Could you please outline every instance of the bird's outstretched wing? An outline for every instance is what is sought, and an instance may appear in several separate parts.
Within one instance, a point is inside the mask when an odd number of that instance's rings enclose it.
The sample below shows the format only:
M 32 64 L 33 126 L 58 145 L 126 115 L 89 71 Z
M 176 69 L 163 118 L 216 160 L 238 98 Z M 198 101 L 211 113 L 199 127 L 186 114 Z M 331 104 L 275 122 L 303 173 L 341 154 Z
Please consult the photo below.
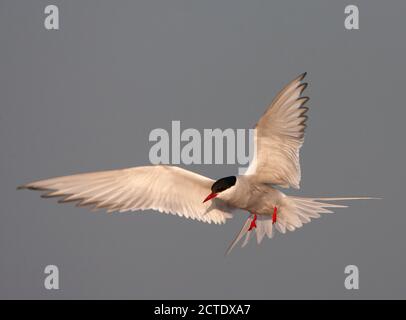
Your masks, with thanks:
M 299 150 L 303 143 L 307 117 L 305 114 L 309 109 L 303 105 L 308 101 L 309 97 L 301 97 L 302 93 L 307 86 L 303 81 L 306 74 L 302 74 L 291 82 L 282 90 L 278 94 L 258 122 L 255 128 L 255 153 L 252 161 L 245 174 L 251 175 L 259 182 L 268 183 L 287 187 L 291 186 L 298 189 L 301 177 L 299 158 Z
M 58 202 L 77 202 L 77 206 L 84 206 L 91 205 L 95 209 L 105 209 L 109 212 L 117 211 L 119 212 L 152 209 L 161 212 L 175 214 L 184 217 L 198 220 L 203 222 L 220 224 L 225 222 L 227 218 L 232 218 L 231 209 L 219 199 L 215 199 L 209 203 L 202 203 L 205 197 L 211 192 L 210 188 L 214 181 L 206 177 L 178 167 L 158 165 L 88 173 L 59 177 L 29 183 L 19 187 L 21 189 L 31 189 L 43 191 L 48 191 L 41 197 L 64 197 Z

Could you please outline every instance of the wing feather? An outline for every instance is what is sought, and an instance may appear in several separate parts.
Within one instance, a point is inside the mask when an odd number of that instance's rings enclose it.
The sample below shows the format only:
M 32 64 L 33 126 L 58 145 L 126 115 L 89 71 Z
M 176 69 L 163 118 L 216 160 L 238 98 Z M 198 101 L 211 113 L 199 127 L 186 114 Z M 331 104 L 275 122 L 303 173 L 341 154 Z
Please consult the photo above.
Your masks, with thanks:
M 94 210 L 105 209 L 109 212 L 117 211 L 121 212 L 152 209 L 160 212 L 174 214 L 204 222 L 220 224 L 225 222 L 227 218 L 231 218 L 231 208 L 217 198 L 207 203 L 202 203 L 203 199 L 211 192 L 211 186 L 214 182 L 213 180 L 192 172 L 178 167 L 158 165 L 79 174 L 48 179 L 26 184 L 18 188 L 48 191 L 41 197 L 63 197 L 58 202 L 62 203 L 69 202 L 77 202 L 77 206 L 93 206 Z
M 291 82 L 283 89 L 279 92 L 258 122 L 255 128 L 255 154 L 252 162 L 247 170 L 246 175 L 253 175 L 258 182 L 274 184 L 284 187 L 290 187 L 299 188 L 301 176 L 299 157 L 299 152 L 304 140 L 304 132 L 306 125 L 307 116 L 305 115 L 308 109 L 304 105 L 310 98 L 301 96 L 308 83 L 301 83 L 306 74 L 302 74 Z

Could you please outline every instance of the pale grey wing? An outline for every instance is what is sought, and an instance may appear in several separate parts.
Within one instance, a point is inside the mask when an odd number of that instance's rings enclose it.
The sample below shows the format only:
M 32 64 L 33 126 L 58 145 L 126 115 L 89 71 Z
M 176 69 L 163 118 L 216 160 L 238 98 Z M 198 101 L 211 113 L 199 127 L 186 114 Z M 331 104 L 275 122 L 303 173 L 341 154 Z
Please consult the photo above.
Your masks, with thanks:
M 255 128 L 255 151 L 253 159 L 245 174 L 248 175 L 253 175 L 258 182 L 274 184 L 284 187 L 290 187 L 299 188 L 301 176 L 299 157 L 299 151 L 303 143 L 307 117 L 305 114 L 309 108 L 303 106 L 310 98 L 301 96 L 308 83 L 302 82 L 306 74 L 302 74 L 287 85 L 275 98 L 258 122 Z
M 78 206 L 92 205 L 96 209 L 105 209 L 109 212 L 116 211 L 120 212 L 151 209 L 166 213 L 176 214 L 183 217 L 194 219 L 204 222 L 220 224 L 225 223 L 226 219 L 232 217 L 230 208 L 220 200 L 203 203 L 204 198 L 211 192 L 213 180 L 198 174 L 177 167 L 156 165 L 158 166 L 149 166 L 71 175 L 33 182 L 24 185 L 18 188 L 23 188 L 48 191 L 42 197 L 64 197 L 58 202 L 77 202 Z

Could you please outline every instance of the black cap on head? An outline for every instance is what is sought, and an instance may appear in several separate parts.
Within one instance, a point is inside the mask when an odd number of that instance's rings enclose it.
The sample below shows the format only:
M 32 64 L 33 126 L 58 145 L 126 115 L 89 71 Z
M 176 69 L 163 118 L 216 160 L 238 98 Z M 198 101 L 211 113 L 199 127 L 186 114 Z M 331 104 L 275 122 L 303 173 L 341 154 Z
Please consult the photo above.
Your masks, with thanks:
M 234 176 L 230 176 L 228 177 L 222 178 L 218 180 L 212 185 L 211 190 L 214 193 L 218 193 L 223 191 L 235 185 L 236 181 L 236 177 Z

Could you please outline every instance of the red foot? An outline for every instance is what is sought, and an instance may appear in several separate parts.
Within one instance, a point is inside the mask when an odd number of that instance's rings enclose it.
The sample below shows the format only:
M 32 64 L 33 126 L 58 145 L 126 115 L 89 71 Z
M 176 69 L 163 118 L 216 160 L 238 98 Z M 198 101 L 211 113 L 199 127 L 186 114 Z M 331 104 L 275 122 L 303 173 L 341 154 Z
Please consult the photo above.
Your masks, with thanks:
M 272 217 L 272 224 L 275 224 L 277 220 L 277 208 L 275 205 Z
M 248 230 L 249 231 L 250 231 L 258 226 L 256 226 L 257 215 L 255 214 L 254 213 L 254 217 L 250 224 L 250 226 Z

